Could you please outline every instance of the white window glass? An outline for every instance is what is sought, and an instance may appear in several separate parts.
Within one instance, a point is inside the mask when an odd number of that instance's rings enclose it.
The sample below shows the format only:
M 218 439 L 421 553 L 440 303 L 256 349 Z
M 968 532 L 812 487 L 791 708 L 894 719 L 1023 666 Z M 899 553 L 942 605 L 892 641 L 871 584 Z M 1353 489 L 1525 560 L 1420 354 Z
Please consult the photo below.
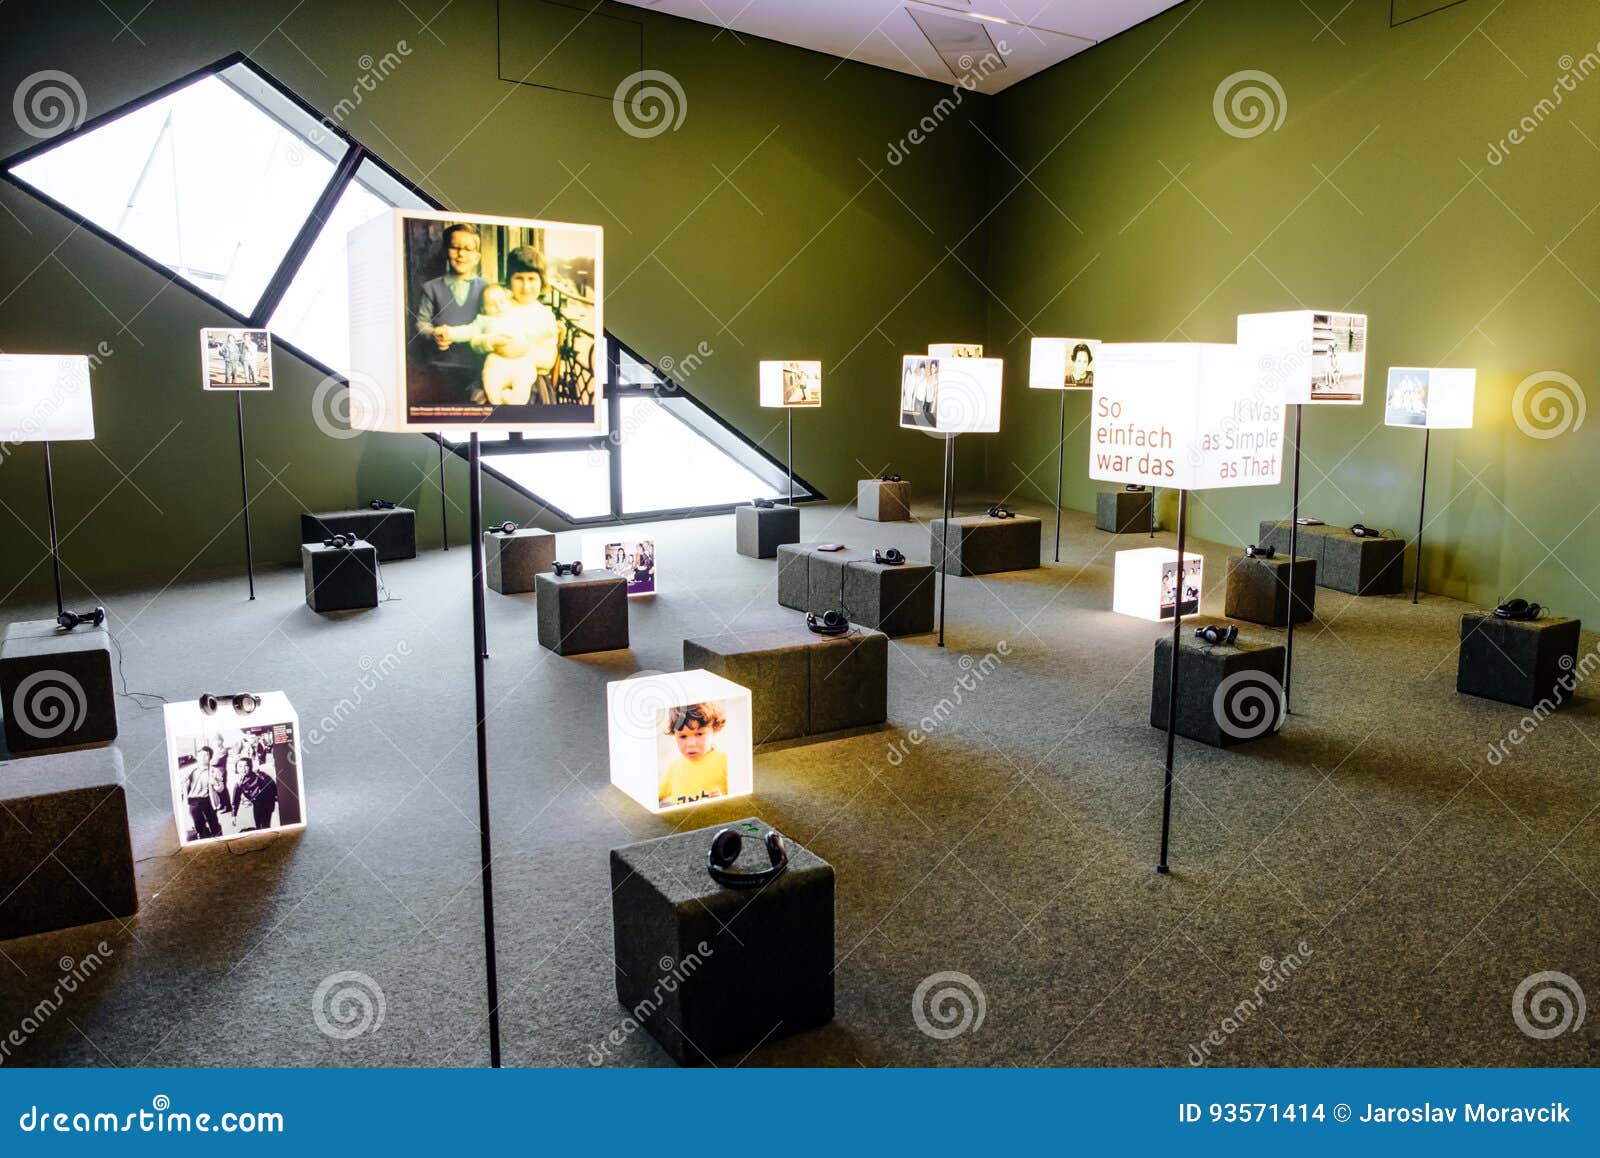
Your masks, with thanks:
M 348 369 L 349 353 L 347 238 L 350 231 L 380 215 L 395 204 L 370 189 L 359 174 L 344 190 L 268 323 L 273 332 L 340 374 Z
M 486 465 L 510 478 L 533 493 L 537 498 L 549 503 L 575 518 L 583 518 L 610 515 L 608 454 L 603 450 L 579 450 L 493 455 L 482 459 Z
M 16 176 L 241 313 L 250 314 L 333 174 L 336 165 L 323 150 L 283 124 L 217 76 L 208 76 L 15 166 Z
M 746 502 L 755 497 L 778 497 L 787 492 L 784 472 L 767 462 L 684 399 L 626 398 L 622 399 L 622 495 L 625 514 Z M 797 495 L 804 493 L 797 483 Z

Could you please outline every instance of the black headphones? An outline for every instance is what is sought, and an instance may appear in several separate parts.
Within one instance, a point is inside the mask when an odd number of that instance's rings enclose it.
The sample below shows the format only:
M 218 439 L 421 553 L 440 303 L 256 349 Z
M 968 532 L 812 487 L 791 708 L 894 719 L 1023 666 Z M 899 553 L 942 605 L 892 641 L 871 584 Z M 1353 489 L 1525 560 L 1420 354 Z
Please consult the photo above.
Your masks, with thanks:
M 1350 533 L 1356 537 L 1361 538 L 1379 538 L 1383 537 L 1383 532 L 1360 523 L 1356 523 L 1350 527 Z
M 809 612 L 806 616 L 807 625 L 812 632 L 822 635 L 835 636 L 844 634 L 850 627 L 849 619 L 842 611 L 828 610 L 821 613 Z
M 1246 547 L 1246 557 L 1253 558 L 1274 558 L 1276 554 L 1276 550 L 1275 546 L 1261 546 L 1253 544 Z
M 1501 604 L 1493 610 L 1493 616 L 1500 619 L 1516 621 L 1530 621 L 1538 619 L 1542 612 L 1541 604 L 1529 603 L 1526 599 L 1515 598 Z
M 553 563 L 553 573 L 558 576 L 571 575 L 575 577 L 582 575 L 583 567 L 581 560 L 568 563 L 558 562 Z
M 895 566 L 903 565 L 906 561 L 904 554 L 897 548 L 890 547 L 881 549 L 873 548 L 873 561 L 877 564 Z
M 768 509 L 777 506 L 774 499 L 758 497 L 752 500 L 752 506 L 759 508 Z
M 887 482 L 899 482 L 903 481 L 901 476 L 897 474 L 887 474 L 880 476 L 880 481 Z
M 990 517 L 998 519 L 1006 519 L 1015 517 L 1015 513 L 1000 503 L 996 503 L 988 508 L 986 513 Z
M 511 521 L 505 521 L 505 522 L 491 526 L 487 529 L 488 533 L 509 535 L 518 530 L 518 524 Z
M 208 693 L 200 695 L 198 702 L 203 713 L 208 716 L 215 715 L 221 702 L 231 702 L 235 714 L 245 715 L 253 713 L 260 705 L 259 697 L 251 693 L 242 693 L 220 696 Z
M 753 871 L 733 871 L 731 866 L 736 863 L 742 850 L 743 838 L 734 828 L 726 828 L 716 832 L 707 855 L 707 870 L 712 879 L 722 885 L 734 888 L 752 888 L 764 886 L 777 878 L 788 867 L 788 854 L 785 839 L 776 830 L 768 829 L 764 841 L 771 865 L 768 869 Z
M 58 615 L 56 622 L 61 630 L 70 630 L 84 624 L 88 624 L 95 627 L 101 626 L 105 621 L 106 613 L 104 608 L 98 606 L 89 611 L 77 612 L 64 610 Z
M 322 544 L 326 547 L 340 549 L 348 549 L 354 546 L 358 537 L 352 533 L 337 533 L 332 536 L 323 540 Z
M 1125 484 L 1124 490 L 1128 492 L 1143 492 L 1146 488 L 1144 484 L 1130 483 L 1132 484 Z
M 1228 625 L 1209 625 L 1196 629 L 1195 635 L 1209 645 L 1218 646 L 1232 646 L 1238 639 L 1238 627 L 1229 623 Z
M 381 499 L 373 499 L 368 504 L 369 508 L 375 510 L 391 510 L 396 509 L 396 503 L 392 501 Z

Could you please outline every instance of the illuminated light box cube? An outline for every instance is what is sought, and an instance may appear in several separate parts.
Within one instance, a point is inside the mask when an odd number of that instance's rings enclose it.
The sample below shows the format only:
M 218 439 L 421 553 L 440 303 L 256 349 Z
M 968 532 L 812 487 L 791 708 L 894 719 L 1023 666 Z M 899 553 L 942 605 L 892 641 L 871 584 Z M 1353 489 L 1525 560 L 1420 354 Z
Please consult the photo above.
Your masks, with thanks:
M 1098 481 L 1187 489 L 1275 485 L 1282 479 L 1285 403 L 1260 396 L 1241 366 L 1239 348 L 1230 344 L 1180 343 L 1103 343 L 1099 351 L 1090 411 L 1089 477 Z
M 87 356 L 7 354 L 0 356 L 0 447 L 23 442 L 45 442 L 94 439 L 94 427 L 90 380 L 90 360 Z
M 759 405 L 769 408 L 816 407 L 821 406 L 821 382 L 822 366 L 820 361 L 762 361 L 759 365 Z
M 1094 339 L 1054 338 L 1036 338 L 1031 343 L 1029 387 L 1033 389 L 1063 390 L 1068 389 L 1090 389 L 1094 384 L 1095 363 L 1101 343 Z
M 1114 568 L 1114 613 L 1156 621 L 1168 620 L 1173 617 L 1178 591 L 1177 571 L 1178 555 L 1175 550 L 1154 547 L 1116 552 Z M 1185 616 L 1198 612 L 1202 591 L 1203 557 L 1185 552 L 1181 612 Z
M 664 812 L 715 799 L 747 795 L 753 791 L 753 735 L 750 690 L 707 670 L 641 676 L 607 684 L 610 782 L 651 812 Z
M 583 537 L 582 560 L 586 571 L 607 570 L 626 579 L 628 596 L 652 595 L 656 590 L 656 545 L 653 539 L 640 539 L 608 532 L 601 534 L 590 534 Z
M 983 345 L 974 343 L 935 343 L 928 346 L 928 353 L 929 357 L 946 358 L 983 358 Z
M 905 428 L 952 434 L 997 432 L 1000 428 L 1003 363 L 1002 359 L 908 355 L 903 358 L 899 426 Z
M 1388 372 L 1385 419 L 1387 426 L 1406 426 L 1430 429 L 1470 429 L 1473 424 L 1476 370 L 1468 368 L 1427 368 L 1391 367 Z
M 1249 374 L 1260 397 L 1290 404 L 1327 404 L 1360 405 L 1364 397 L 1367 341 L 1367 315 L 1333 311 L 1298 310 L 1238 315 L 1237 342 L 1245 356 Z
M 258 833 L 295 830 L 305 827 L 306 811 L 301 772 L 298 716 L 283 691 L 259 694 L 259 706 L 251 712 L 236 712 L 232 696 L 219 697 L 216 713 L 207 715 L 196 699 L 163 705 L 170 780 L 179 844 L 184 847 L 229 840 Z

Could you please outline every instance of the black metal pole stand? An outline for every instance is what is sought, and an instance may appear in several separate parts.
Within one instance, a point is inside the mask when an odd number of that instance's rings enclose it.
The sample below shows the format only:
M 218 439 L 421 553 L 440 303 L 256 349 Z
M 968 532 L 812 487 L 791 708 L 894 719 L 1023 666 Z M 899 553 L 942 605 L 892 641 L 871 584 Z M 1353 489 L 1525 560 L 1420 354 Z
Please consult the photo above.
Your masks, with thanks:
M 794 489 L 793 484 L 793 424 L 792 419 L 793 409 L 786 409 L 787 421 L 787 454 L 786 461 L 787 465 L 788 491 L 787 504 L 793 506 Z
M 943 476 L 943 487 L 939 562 L 940 588 L 938 646 L 943 647 L 945 643 L 945 597 L 949 576 L 949 562 L 947 546 L 948 532 L 952 504 L 950 490 L 953 477 L 953 450 L 955 435 L 948 435 L 945 441 L 945 454 Z
M 1056 516 L 1055 527 L 1055 542 L 1054 561 L 1059 563 L 1062 514 L 1062 502 L 1061 495 L 1063 482 L 1064 462 L 1065 408 L 1066 390 L 1061 391 L 1058 442 L 1058 471 L 1055 495 Z
M 1170 828 L 1170 815 L 1174 774 L 1175 737 L 1179 686 L 1179 667 L 1181 651 L 1181 628 L 1185 573 L 1184 566 L 1187 491 L 1180 487 L 1177 536 L 1177 571 L 1174 598 L 1171 666 L 1169 672 L 1167 728 L 1161 842 L 1157 873 L 1170 873 L 1168 858 Z
M 47 504 L 51 556 L 54 574 L 55 597 L 58 617 L 64 612 L 56 514 L 53 493 L 53 477 L 50 444 L 47 440 L 44 444 L 45 487 Z
M 1431 435 L 1431 430 L 1425 428 L 1424 452 L 1422 465 L 1421 490 L 1419 501 L 1419 520 L 1416 541 L 1416 556 L 1413 591 L 1413 605 L 1418 604 L 1420 584 L 1426 492 L 1426 481 Z
M 441 505 L 441 518 L 443 549 L 449 551 L 447 502 L 445 468 L 445 452 L 443 435 L 441 433 L 438 437 L 438 482 Z
M 246 551 L 247 575 L 250 601 L 255 599 L 253 576 L 253 549 L 250 519 L 246 460 L 245 430 L 242 403 L 243 392 L 235 390 L 240 467 L 243 521 Z
M 1288 616 L 1283 688 L 1284 713 L 1290 714 L 1290 691 L 1292 672 L 1295 614 L 1293 571 L 1296 561 L 1300 503 L 1300 479 L 1302 422 L 1303 406 L 1295 403 L 1294 462 L 1292 493 L 1292 510 L 1289 555 L 1289 585 Z
M 1156 508 L 1155 503 L 1156 489 L 1151 486 L 1150 491 L 1151 498 L 1148 537 L 1153 540 L 1156 523 Z
M 483 637 L 484 605 L 480 454 L 479 434 L 475 431 L 470 434 L 469 489 L 472 602 L 475 642 L 474 652 L 476 745 L 479 807 L 481 880 L 483 900 L 487 993 L 489 1011 L 490 1063 L 493 1068 L 500 1068 L 500 1031 L 492 877 L 492 862 L 488 784 L 486 698 Z

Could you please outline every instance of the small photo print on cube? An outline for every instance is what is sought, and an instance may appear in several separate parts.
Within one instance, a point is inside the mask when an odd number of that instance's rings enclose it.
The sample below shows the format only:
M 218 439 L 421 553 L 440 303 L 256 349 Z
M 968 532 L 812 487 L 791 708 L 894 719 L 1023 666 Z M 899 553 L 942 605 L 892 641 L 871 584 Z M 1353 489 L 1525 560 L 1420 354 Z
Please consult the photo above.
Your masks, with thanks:
M 1198 610 L 1201 593 L 1201 579 L 1203 559 L 1199 557 L 1184 557 L 1184 577 L 1182 601 L 1180 615 L 1194 615 Z M 1162 565 L 1162 588 L 1160 614 L 1162 619 L 1173 618 L 1176 600 L 1178 564 L 1175 560 Z
M 179 843 L 186 847 L 259 833 L 301 828 L 305 822 L 297 719 L 282 692 L 264 694 L 255 712 L 236 712 L 230 699 L 221 699 L 214 714 L 206 715 L 195 700 L 165 705 L 169 776 Z
M 983 348 L 982 344 L 962 343 L 937 343 L 929 345 L 928 356 L 938 358 L 983 358 Z
M 646 540 L 608 542 L 604 548 L 604 568 L 627 579 L 627 592 L 629 596 L 651 594 L 655 593 L 655 546 L 653 540 Z
M 1367 319 L 1365 315 L 1342 313 L 1315 313 L 1312 320 L 1312 366 L 1311 401 L 1359 401 L 1363 398 L 1367 337 Z
M 268 330 L 224 328 L 206 328 L 201 330 L 201 352 L 204 389 L 208 391 L 272 390 L 271 336 Z
M 1426 369 L 1391 368 L 1388 379 L 1385 418 L 1386 426 L 1427 426 L 1430 376 Z
M 750 784 L 751 723 L 747 699 L 715 699 L 656 710 L 658 808 L 662 810 L 685 806 L 730 795 L 730 787 Z
M 937 428 L 938 385 L 939 364 L 936 358 L 915 356 L 904 356 L 903 361 L 899 426 L 911 428 L 932 430 Z

